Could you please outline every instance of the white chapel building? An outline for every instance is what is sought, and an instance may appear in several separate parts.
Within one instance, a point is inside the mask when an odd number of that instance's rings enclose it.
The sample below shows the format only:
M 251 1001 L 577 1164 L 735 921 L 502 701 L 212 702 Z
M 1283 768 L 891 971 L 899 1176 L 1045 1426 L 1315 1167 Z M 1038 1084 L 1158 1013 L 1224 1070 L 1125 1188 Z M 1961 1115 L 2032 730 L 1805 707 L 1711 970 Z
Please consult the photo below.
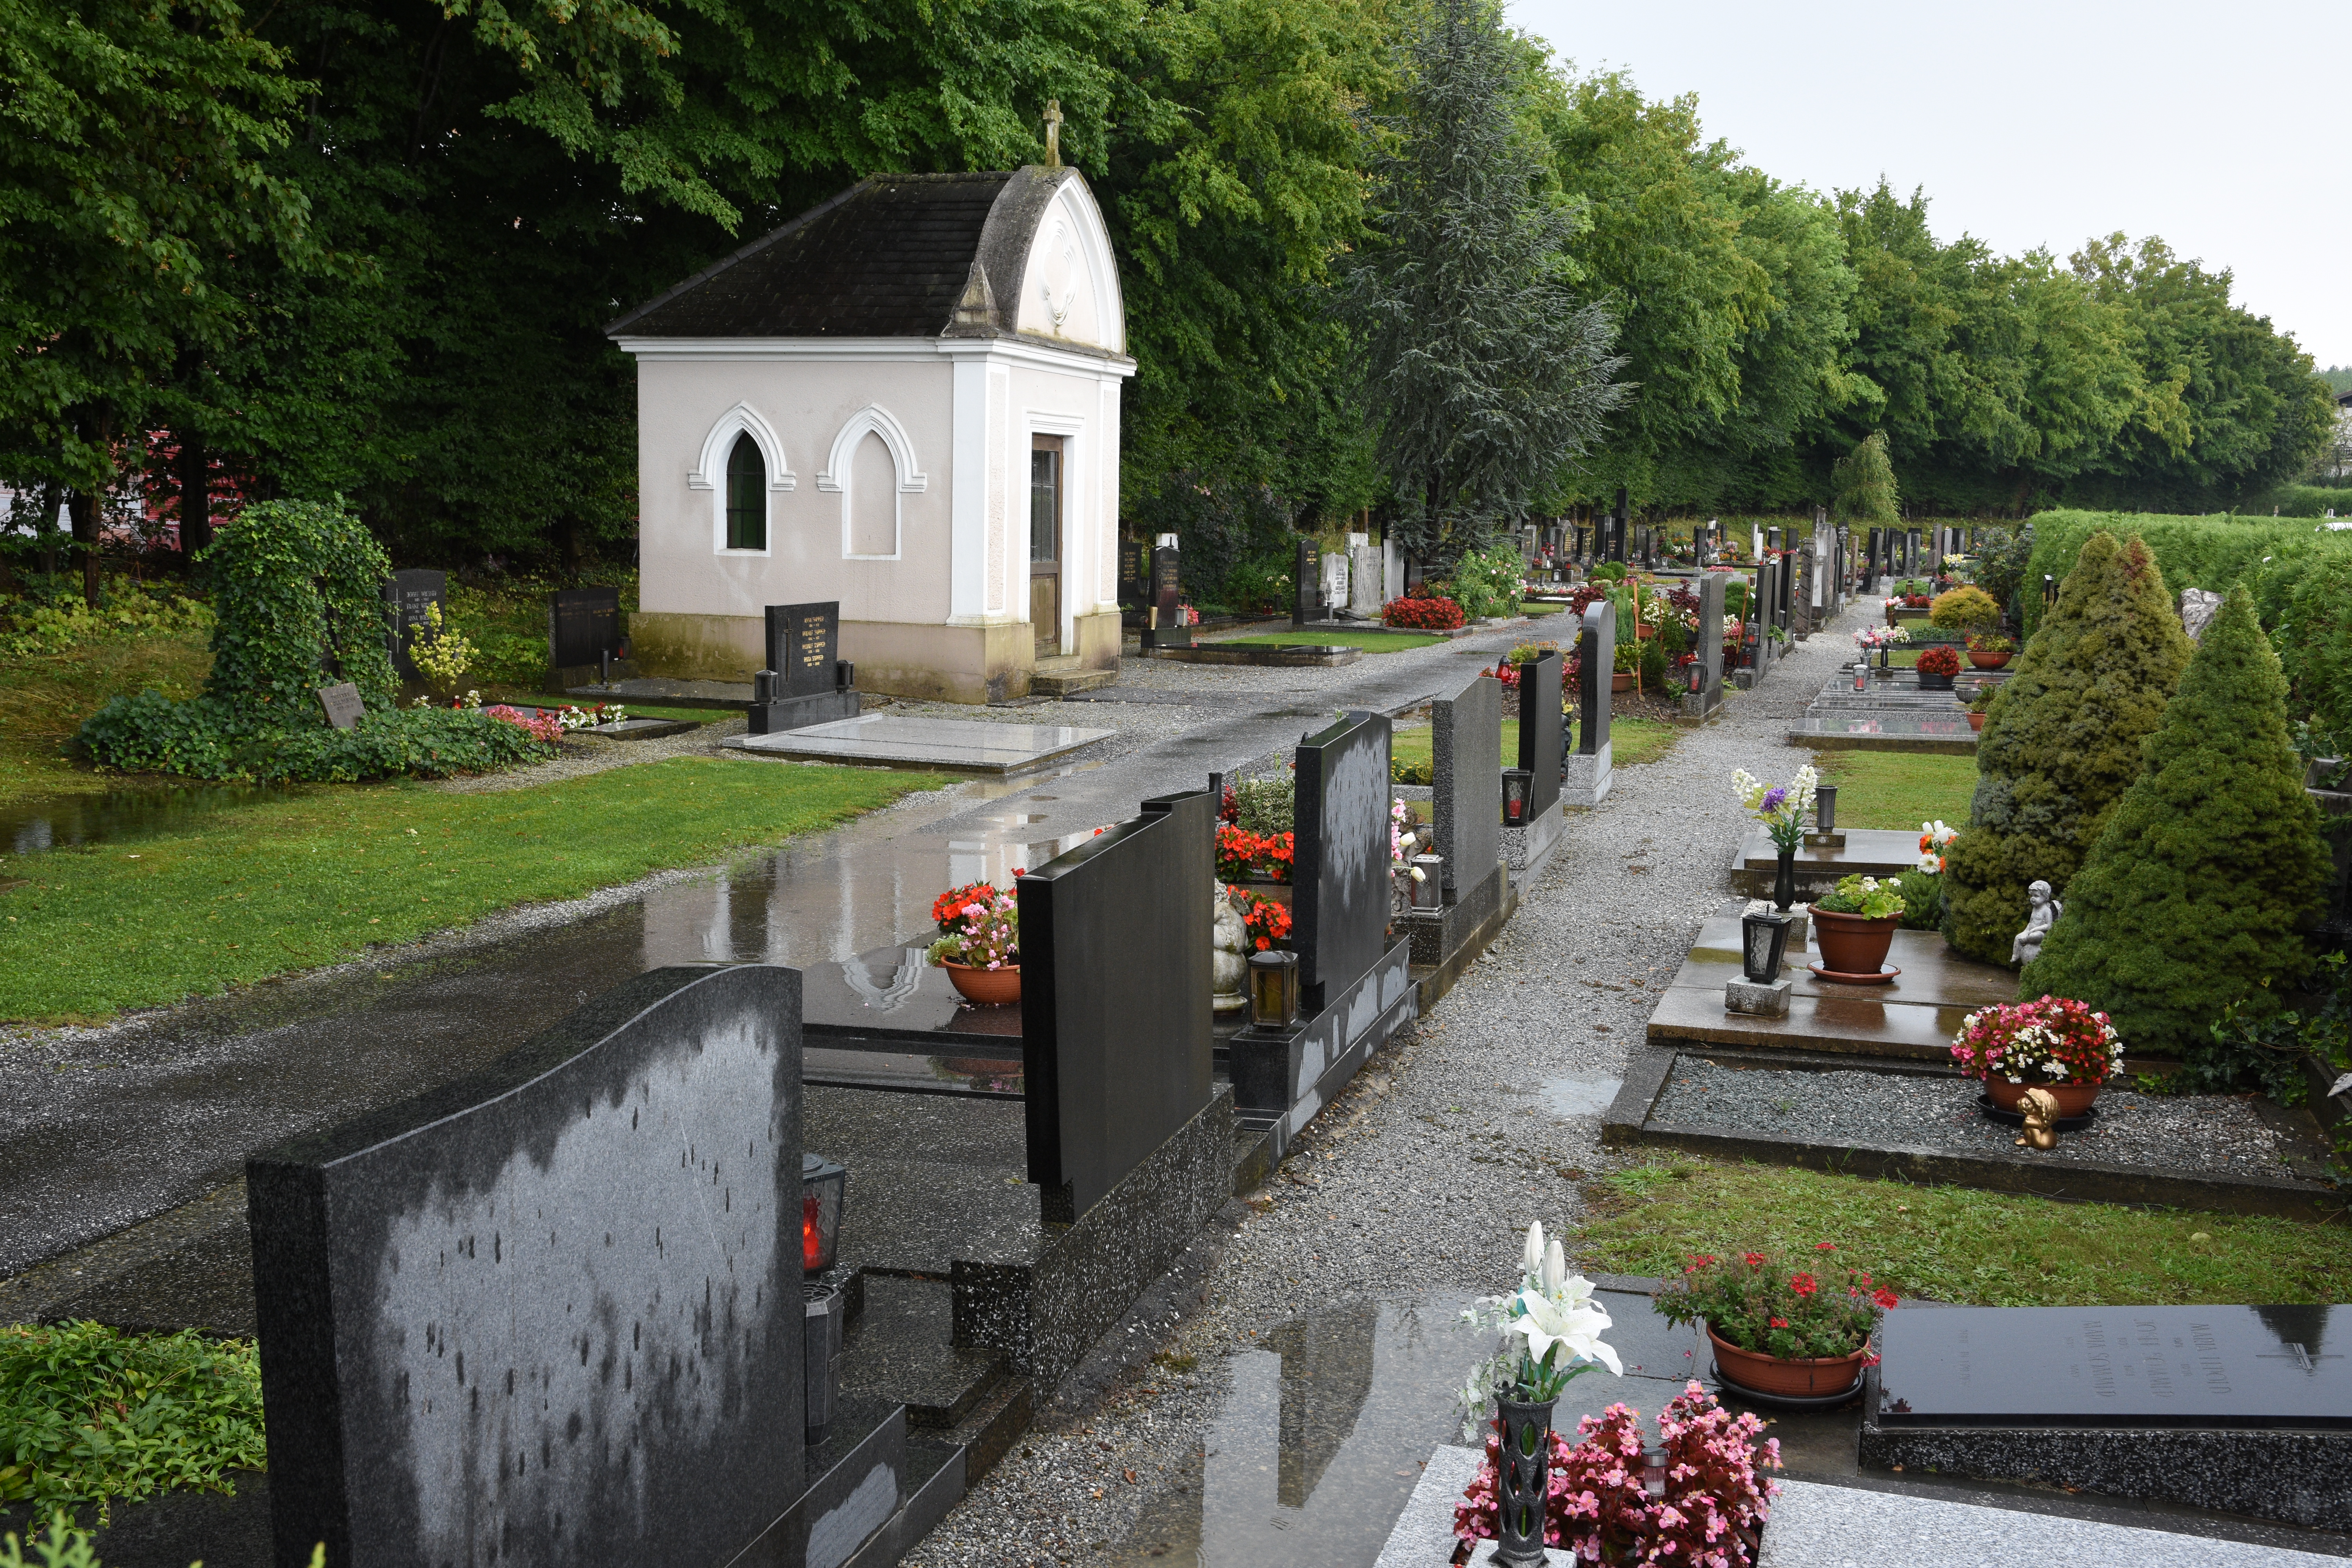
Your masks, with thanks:
M 841 650 L 864 690 L 974 702 L 1024 694 L 1043 660 L 1063 668 L 1114 668 L 1119 653 L 1117 567 L 1120 383 L 1131 374 L 1117 269 L 1100 210 L 1076 170 L 1035 165 L 1011 172 L 872 176 L 614 321 L 606 331 L 638 363 L 641 587 L 628 640 L 645 674 L 741 682 L 761 667 L 765 605 L 839 600 Z

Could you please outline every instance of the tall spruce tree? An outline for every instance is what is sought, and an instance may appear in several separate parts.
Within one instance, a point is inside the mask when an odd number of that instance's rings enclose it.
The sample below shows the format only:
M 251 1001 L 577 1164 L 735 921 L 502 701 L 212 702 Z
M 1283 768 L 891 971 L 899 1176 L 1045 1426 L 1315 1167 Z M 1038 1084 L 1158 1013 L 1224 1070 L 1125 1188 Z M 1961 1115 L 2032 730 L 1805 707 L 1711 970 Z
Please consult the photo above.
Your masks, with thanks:
M 1577 298 L 1564 249 L 1578 228 L 1580 209 L 1548 193 L 1545 153 L 1525 127 L 1521 100 L 1526 56 L 1492 0 L 1434 0 L 1404 41 L 1404 112 L 1388 125 L 1395 142 L 1378 164 L 1379 237 L 1349 276 L 1345 312 L 1366 342 L 1366 392 L 1381 417 L 1380 454 L 1397 499 L 1399 542 L 1417 555 L 1448 557 L 1479 547 L 1526 513 L 1531 496 L 1591 444 L 1630 389 L 1611 380 L 1624 361 L 1612 354 L 1617 326 L 1604 309 Z
M 2145 769 L 2117 805 L 2066 895 L 2066 910 L 2021 978 L 2021 995 L 2057 994 L 2081 999 L 2108 1012 L 2130 1049 L 2158 1055 L 2182 1055 L 2207 1038 L 2207 1027 L 2231 1002 L 2265 1011 L 2276 1005 L 2274 985 L 2304 973 L 2311 960 L 2298 929 L 2319 908 L 2329 867 L 2315 805 L 2302 787 L 2303 767 L 2288 738 L 2285 680 L 2243 585 L 2237 585 L 2205 632 L 2155 733 L 2145 742 Z
M 2026 647 L 2017 669 L 1995 698 L 1979 740 L 1979 774 L 1969 821 L 1946 856 L 1947 938 L 1957 950 L 1983 960 L 2007 963 L 2012 938 L 2027 921 L 2029 884 L 2046 879 L 2063 899 L 2120 798 L 2142 771 L 2141 742 L 2160 722 L 2191 651 L 2151 555 L 2137 537 L 2122 544 L 2104 531 L 2086 541 L 2053 610 Z
M 1884 432 L 1873 431 L 1833 466 L 1832 514 L 1835 520 L 1863 528 L 1895 527 L 1900 521 L 1895 477 Z

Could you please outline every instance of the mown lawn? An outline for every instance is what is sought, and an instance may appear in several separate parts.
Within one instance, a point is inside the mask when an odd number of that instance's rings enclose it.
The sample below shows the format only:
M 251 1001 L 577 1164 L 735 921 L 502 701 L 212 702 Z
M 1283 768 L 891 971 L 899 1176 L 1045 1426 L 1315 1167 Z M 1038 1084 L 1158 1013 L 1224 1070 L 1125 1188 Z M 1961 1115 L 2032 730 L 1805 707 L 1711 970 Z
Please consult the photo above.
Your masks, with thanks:
M 60 654 L 25 656 L 0 660 L 0 805 L 58 794 L 96 793 L 125 787 L 121 775 L 99 774 L 75 760 L 64 750 L 85 719 L 110 699 L 152 687 L 176 698 L 196 696 L 213 662 L 205 634 L 189 632 L 95 640 Z
M 1918 831 L 1921 822 L 1941 820 L 1957 828 L 1967 822 L 1979 773 L 1974 756 L 1826 749 L 1812 755 L 1824 782 L 1838 785 L 1836 816 L 1839 828 Z
M 1950 1302 L 2001 1306 L 2332 1302 L 2352 1299 L 2352 1255 L 2342 1226 L 2266 1217 L 2076 1204 L 1946 1186 L 1924 1187 L 1765 1165 L 1719 1163 L 1682 1156 L 1629 1168 L 1586 1185 L 1594 1211 L 1576 1243 L 1580 1263 L 1592 1270 L 1655 1276 L 1678 1273 L 1692 1255 L 1727 1256 L 1752 1249 L 1822 1260 L 1816 1243 L 1832 1242 L 1841 1267 L 1864 1269 L 1902 1293 Z
M 1429 635 L 1409 632 L 1337 630 L 1292 630 L 1231 639 L 1241 642 L 1288 646 L 1329 646 L 1352 647 L 1373 653 L 1392 653 L 1434 645 L 1450 639 Z
M 115 846 L 67 849 L 0 862 L 0 875 L 28 879 L 0 897 L 0 1021 L 85 1022 L 347 959 L 372 944 L 403 942 L 517 904 L 575 897 L 666 868 L 710 862 L 730 851 L 826 827 L 912 793 L 952 782 L 934 774 L 797 766 L 717 758 L 675 758 L 527 789 L 467 795 L 410 784 L 315 788 L 289 800 L 221 809 L 194 830 Z
M 1649 719 L 1621 717 L 1612 719 L 1611 732 L 1613 766 L 1642 765 L 1657 761 L 1672 748 L 1680 732 L 1675 725 Z M 1392 765 L 1410 769 L 1428 769 L 1432 760 L 1432 731 L 1426 725 L 1396 731 L 1392 742 Z M 1501 765 L 1508 767 L 1517 766 L 1519 722 L 1508 718 L 1502 723 Z

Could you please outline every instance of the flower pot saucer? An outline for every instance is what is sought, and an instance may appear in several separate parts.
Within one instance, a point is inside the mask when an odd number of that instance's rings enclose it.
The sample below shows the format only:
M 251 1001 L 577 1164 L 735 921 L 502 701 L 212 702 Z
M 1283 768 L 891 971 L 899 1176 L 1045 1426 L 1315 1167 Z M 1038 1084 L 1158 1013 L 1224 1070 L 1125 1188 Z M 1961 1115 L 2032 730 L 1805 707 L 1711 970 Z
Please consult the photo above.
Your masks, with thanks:
M 1981 1093 L 1976 1098 L 1979 1108 L 1989 1118 L 2010 1127 L 2022 1127 L 2024 1121 L 2023 1112 L 2003 1108 L 1994 1102 L 1989 1093 Z M 2096 1118 L 2097 1109 L 2094 1104 L 2078 1116 L 2061 1116 L 2053 1125 L 2058 1131 L 2074 1131 L 2089 1126 Z
M 1829 970 L 1819 964 L 1808 964 L 1809 971 L 1822 980 L 1843 984 L 1863 985 L 1889 984 L 1903 972 L 1898 966 L 1885 965 L 1879 973 L 1871 974 L 1840 972 Z
M 1715 1373 L 1719 1394 L 1766 1407 L 1790 1411 L 1829 1410 L 1852 1402 L 1861 1394 L 1864 1380 L 1858 1375 L 1854 1383 L 1843 1391 L 1833 1394 L 1803 1396 L 1769 1394 L 1750 1390 L 1724 1374 L 1718 1365 Z

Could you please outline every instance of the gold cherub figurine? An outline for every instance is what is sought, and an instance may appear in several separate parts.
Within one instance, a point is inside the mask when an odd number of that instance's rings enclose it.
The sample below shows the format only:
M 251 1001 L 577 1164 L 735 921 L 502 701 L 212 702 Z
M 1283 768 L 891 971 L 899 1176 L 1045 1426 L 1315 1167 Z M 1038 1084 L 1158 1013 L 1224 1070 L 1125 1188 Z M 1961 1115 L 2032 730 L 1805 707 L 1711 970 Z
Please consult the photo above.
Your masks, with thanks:
M 2034 1088 L 2025 1090 L 2021 1100 L 2024 1135 L 2014 1141 L 2019 1147 L 2028 1145 L 2044 1151 L 2053 1149 L 2057 1142 L 2056 1123 L 2060 1113 L 2057 1099 L 2045 1089 Z

